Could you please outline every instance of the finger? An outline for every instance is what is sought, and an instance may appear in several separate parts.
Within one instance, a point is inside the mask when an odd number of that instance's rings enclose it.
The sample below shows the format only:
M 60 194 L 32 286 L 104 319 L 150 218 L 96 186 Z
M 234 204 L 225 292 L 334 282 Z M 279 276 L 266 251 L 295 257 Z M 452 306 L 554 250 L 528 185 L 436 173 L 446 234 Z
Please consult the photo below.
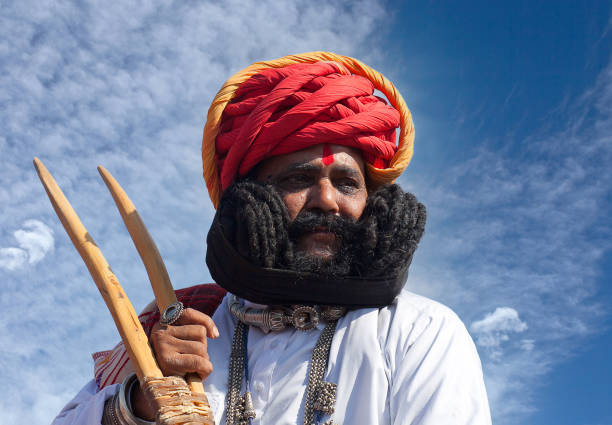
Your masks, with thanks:
M 184 340 L 173 338 L 167 342 L 172 345 L 174 351 L 179 354 L 190 354 L 199 356 L 208 359 L 209 357 L 207 351 L 207 344 L 198 341 Z
M 182 313 L 179 319 L 174 324 L 181 325 L 200 325 L 205 327 L 208 331 L 207 335 L 211 338 L 215 338 L 219 337 L 219 332 L 213 321 L 211 317 L 197 310 L 190 308 L 186 308 Z
M 182 340 L 174 337 L 166 330 L 162 330 L 155 335 L 153 341 L 155 348 L 156 357 L 161 368 L 165 375 L 172 374 L 183 374 L 191 372 L 189 365 L 184 363 L 181 356 L 185 354 L 196 356 L 208 360 L 207 345 L 206 340 L 202 341 Z
M 209 331 L 204 326 L 200 325 L 183 325 L 179 326 L 168 326 L 164 331 L 168 335 L 177 339 L 182 340 L 186 340 L 199 342 L 206 343 L 206 341 L 209 336 Z
M 151 334 L 151 344 L 155 354 L 160 362 L 166 358 L 177 353 L 186 353 L 206 355 L 207 341 L 207 331 L 202 325 L 186 325 L 177 327 L 171 326 L 164 328 L 154 329 Z
M 165 364 L 166 366 L 163 371 L 165 376 L 174 375 L 182 376 L 188 373 L 197 373 L 204 380 L 213 372 L 213 365 L 207 357 L 191 354 L 177 354 L 169 358 Z

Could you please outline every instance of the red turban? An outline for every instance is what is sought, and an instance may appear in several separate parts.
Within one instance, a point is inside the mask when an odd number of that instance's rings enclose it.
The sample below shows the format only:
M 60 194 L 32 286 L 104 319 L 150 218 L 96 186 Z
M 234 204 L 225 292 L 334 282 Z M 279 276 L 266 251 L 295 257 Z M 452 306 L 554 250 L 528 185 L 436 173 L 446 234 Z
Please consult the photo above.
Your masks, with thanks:
M 375 185 L 394 181 L 409 164 L 413 151 L 414 130 L 411 115 L 402 97 L 388 79 L 358 60 L 328 52 L 310 52 L 253 64 L 228 79 L 215 97 L 208 112 L 202 143 L 203 172 L 212 201 L 216 208 L 222 191 L 238 177 L 245 175 L 264 159 L 293 152 L 319 144 L 338 144 L 358 149 L 363 153 L 368 179 Z M 373 95 L 375 89 L 380 90 L 390 102 L 391 107 L 381 98 Z M 399 125 L 401 130 L 397 147 L 395 134 Z
M 220 131 L 216 139 L 217 164 L 220 170 L 222 190 L 228 187 L 237 176 L 244 176 L 262 160 L 270 157 L 294 152 L 317 144 L 330 143 L 356 148 L 362 151 L 365 161 L 378 168 L 386 168 L 396 151 L 396 129 L 400 123 L 400 113 L 374 94 L 374 85 L 367 79 L 357 75 L 351 75 L 345 67 L 335 62 L 319 62 L 311 64 L 297 64 L 277 69 L 267 69 L 255 75 L 241 85 L 232 101 L 226 107 L 222 115 Z

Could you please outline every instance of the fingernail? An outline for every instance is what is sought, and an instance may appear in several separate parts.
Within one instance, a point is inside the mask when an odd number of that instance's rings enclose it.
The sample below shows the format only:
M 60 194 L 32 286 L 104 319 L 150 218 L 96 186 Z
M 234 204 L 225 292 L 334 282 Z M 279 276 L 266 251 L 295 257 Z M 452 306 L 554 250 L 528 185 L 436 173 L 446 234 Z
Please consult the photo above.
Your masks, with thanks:
M 213 334 L 214 338 L 218 338 L 220 335 L 220 334 L 216 326 L 213 329 Z

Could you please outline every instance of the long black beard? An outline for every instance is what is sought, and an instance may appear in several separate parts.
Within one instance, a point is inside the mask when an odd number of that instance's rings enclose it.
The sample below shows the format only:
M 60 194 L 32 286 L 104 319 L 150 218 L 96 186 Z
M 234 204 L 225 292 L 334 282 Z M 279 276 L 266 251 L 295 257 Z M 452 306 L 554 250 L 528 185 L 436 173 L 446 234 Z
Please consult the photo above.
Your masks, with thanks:
M 283 302 L 338 304 L 350 306 L 381 306 L 390 303 L 403 286 L 413 254 L 423 233 L 426 218 L 425 209 L 412 194 L 404 193 L 398 185 L 386 185 L 370 195 L 361 218 L 356 222 L 346 218 L 304 210 L 291 222 L 282 198 L 272 186 L 254 181 L 241 181 L 230 186 L 224 193 L 208 237 L 207 263 L 215 280 L 227 290 L 252 301 L 269 304 Z M 337 252 L 330 260 L 297 251 L 297 242 L 303 235 L 323 225 L 336 235 L 339 242 Z

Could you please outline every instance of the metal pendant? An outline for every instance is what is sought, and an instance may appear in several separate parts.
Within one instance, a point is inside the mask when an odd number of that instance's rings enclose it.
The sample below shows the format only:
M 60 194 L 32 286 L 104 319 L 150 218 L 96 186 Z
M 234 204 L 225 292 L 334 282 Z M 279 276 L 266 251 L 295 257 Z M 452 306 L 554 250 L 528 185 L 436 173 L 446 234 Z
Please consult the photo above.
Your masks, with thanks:
M 319 314 L 318 310 L 314 307 L 310 306 L 297 306 L 293 311 L 292 316 L 292 323 L 295 328 L 302 331 L 307 331 L 315 328 L 319 322 Z
M 334 414 L 334 407 L 336 399 L 337 384 L 330 382 L 325 381 L 321 381 L 319 385 L 318 391 L 314 405 L 314 409 L 328 415 Z

